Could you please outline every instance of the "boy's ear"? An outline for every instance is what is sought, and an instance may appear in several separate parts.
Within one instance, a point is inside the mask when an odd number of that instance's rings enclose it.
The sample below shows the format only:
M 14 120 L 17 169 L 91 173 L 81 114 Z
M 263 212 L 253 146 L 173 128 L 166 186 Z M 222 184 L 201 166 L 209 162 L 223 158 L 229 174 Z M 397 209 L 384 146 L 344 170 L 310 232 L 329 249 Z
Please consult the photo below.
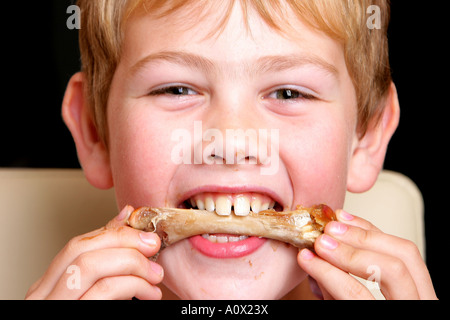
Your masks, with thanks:
M 88 181 L 94 186 L 101 189 L 107 189 L 113 187 L 113 182 L 108 151 L 104 143 L 98 134 L 93 120 L 88 108 L 87 102 L 84 95 L 84 74 L 80 72 L 74 75 L 70 80 L 66 90 L 62 106 L 62 115 L 64 120 L 74 139 L 79 160 Z
M 349 170 L 348 174 L 347 187 L 347 191 L 358 193 L 367 191 L 373 186 L 383 165 L 388 144 L 399 123 L 400 111 L 397 93 L 394 83 L 391 83 L 388 96 L 385 102 L 385 107 L 380 121 L 377 125 L 370 124 L 366 133 L 361 139 L 355 138 L 353 146 Z

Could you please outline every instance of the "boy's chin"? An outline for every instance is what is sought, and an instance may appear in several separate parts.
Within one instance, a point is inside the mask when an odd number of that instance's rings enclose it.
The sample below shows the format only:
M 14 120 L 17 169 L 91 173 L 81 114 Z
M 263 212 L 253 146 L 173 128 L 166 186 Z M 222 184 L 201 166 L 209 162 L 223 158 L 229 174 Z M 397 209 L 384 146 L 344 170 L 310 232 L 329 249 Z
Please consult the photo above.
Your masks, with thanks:
M 236 258 L 221 259 L 207 256 L 194 249 L 188 240 L 184 240 L 164 250 L 157 260 L 164 267 L 164 285 L 182 299 L 280 299 L 306 278 L 305 272 L 298 266 L 297 259 L 298 249 L 277 241 L 267 240 L 260 248 L 248 255 Z

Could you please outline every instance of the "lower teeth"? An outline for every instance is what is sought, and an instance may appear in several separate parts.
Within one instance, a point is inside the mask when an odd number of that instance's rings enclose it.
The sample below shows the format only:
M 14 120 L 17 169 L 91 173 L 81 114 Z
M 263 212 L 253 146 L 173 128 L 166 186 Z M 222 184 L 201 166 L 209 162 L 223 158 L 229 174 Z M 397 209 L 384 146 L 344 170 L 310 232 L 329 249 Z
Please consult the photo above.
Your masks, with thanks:
M 239 236 L 227 235 L 214 235 L 204 234 L 201 236 L 205 239 L 209 240 L 210 242 L 217 243 L 222 243 L 235 242 L 244 240 L 248 238 L 248 236 L 243 235 Z

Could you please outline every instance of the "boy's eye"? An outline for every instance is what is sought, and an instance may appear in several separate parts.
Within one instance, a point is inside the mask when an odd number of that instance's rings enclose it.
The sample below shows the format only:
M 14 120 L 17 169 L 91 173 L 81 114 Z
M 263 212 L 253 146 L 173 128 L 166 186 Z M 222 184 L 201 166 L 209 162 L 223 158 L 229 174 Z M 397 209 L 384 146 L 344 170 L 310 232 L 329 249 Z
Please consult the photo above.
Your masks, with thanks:
M 300 95 L 301 94 L 297 91 L 289 89 L 280 89 L 275 91 L 276 97 L 278 99 L 295 99 L 299 97 Z
M 303 93 L 297 90 L 293 89 L 286 88 L 282 88 L 274 91 L 267 96 L 270 98 L 280 100 L 287 100 L 308 99 L 313 99 L 316 98 L 312 95 L 307 93 Z
M 170 87 L 166 87 L 154 90 L 148 94 L 153 96 L 160 95 L 172 95 L 176 96 L 189 95 L 193 95 L 197 94 L 197 92 L 187 87 L 181 86 L 168 86 Z

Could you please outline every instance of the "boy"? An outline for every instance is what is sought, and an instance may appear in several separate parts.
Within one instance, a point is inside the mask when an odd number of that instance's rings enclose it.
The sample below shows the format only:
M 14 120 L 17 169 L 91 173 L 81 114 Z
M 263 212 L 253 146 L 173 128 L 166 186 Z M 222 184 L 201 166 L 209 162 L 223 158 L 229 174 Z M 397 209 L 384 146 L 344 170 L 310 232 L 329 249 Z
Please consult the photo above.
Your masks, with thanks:
M 308 274 L 325 299 L 371 299 L 370 293 L 348 273 L 366 278 L 369 265 L 380 267 L 380 288 L 387 299 L 436 299 L 428 271 L 415 246 L 409 241 L 385 234 L 367 221 L 342 211 L 346 190 L 363 193 L 372 186 L 382 166 L 388 143 L 398 124 L 399 108 L 396 90 L 390 79 L 386 33 L 389 11 L 386 1 L 233 1 L 81 0 L 82 24 L 80 32 L 83 72 L 74 75 L 68 86 L 62 107 L 63 117 L 74 138 L 80 162 L 89 182 L 99 188 L 114 188 L 121 213 L 103 228 L 72 239 L 55 258 L 46 273 L 28 292 L 29 299 L 157 299 L 175 296 L 184 299 L 276 299 L 286 296 L 299 299 L 312 297 L 306 281 Z M 133 207 L 197 207 L 227 215 L 232 207 L 242 215 L 268 207 L 281 211 L 294 209 L 297 204 L 308 206 L 323 202 L 337 210 L 338 222 L 331 222 L 315 243 L 315 253 L 306 249 L 300 251 L 276 241 L 241 235 L 198 235 L 179 242 L 163 251 L 156 262 L 148 260 L 160 250 L 160 240 L 155 234 L 138 231 L 125 226 Z M 80 289 L 67 287 L 69 266 L 78 266 L 81 277 Z M 379 23 L 369 28 L 366 12 L 371 4 L 380 10 Z M 239 130 L 247 130 L 248 135 L 226 135 Z M 188 139 L 178 139 L 188 133 Z

